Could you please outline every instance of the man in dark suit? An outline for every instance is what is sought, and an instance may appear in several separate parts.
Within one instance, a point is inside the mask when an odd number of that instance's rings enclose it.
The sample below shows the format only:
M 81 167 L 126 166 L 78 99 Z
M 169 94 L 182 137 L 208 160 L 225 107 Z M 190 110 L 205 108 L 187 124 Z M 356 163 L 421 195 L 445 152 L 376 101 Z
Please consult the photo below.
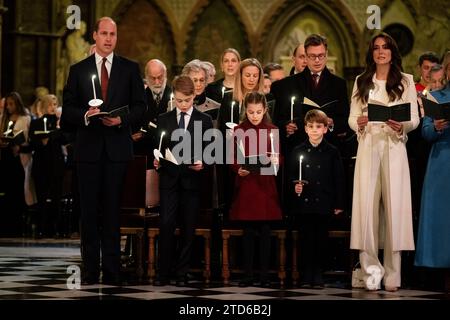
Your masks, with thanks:
M 305 68 L 307 66 L 306 57 L 304 45 L 303 43 L 299 43 L 297 47 L 295 48 L 293 52 L 292 59 L 293 65 L 290 71 L 289 75 L 293 75 L 302 72 Z
M 280 129 L 281 142 L 285 153 L 290 153 L 293 147 L 306 139 L 303 123 L 304 116 L 309 108 L 302 104 L 304 96 L 309 98 L 321 106 L 327 103 L 331 103 L 328 106 L 322 109 L 330 119 L 328 126 L 329 130 L 325 137 L 331 143 L 335 145 L 342 151 L 344 141 L 350 130 L 347 123 L 349 114 L 349 104 L 345 80 L 331 73 L 326 66 L 327 58 L 327 40 L 322 36 L 315 34 L 311 34 L 305 41 L 304 45 L 306 54 L 307 66 L 302 72 L 273 83 L 271 88 L 271 92 L 276 100 L 276 106 L 274 116 L 274 122 Z M 291 101 L 292 97 L 296 97 L 293 109 L 293 115 L 294 121 L 291 122 Z
M 158 126 L 159 136 L 164 132 L 161 148 L 161 152 L 164 156 L 166 148 L 173 152 L 178 164 L 177 166 L 161 159 L 155 159 L 154 164 L 160 174 L 160 231 L 159 254 L 159 273 L 154 285 L 167 285 L 172 268 L 174 268 L 177 286 L 182 286 L 186 284 L 194 237 L 196 220 L 199 211 L 202 188 L 202 177 L 204 166 L 203 151 L 207 145 L 202 138 L 206 130 L 213 128 L 212 120 L 210 116 L 197 110 L 193 106 L 195 94 L 194 83 L 188 76 L 179 76 L 173 82 L 174 97 L 176 109 L 158 116 Z M 174 233 L 178 216 L 181 220 L 181 228 L 179 250 L 175 264 L 173 266 L 173 259 Z M 175 151 L 182 147 L 180 153 Z
M 157 127 L 157 117 L 161 114 L 171 110 L 173 102 L 170 102 L 170 97 L 172 90 L 167 84 L 167 70 L 165 64 L 161 61 L 157 59 L 152 59 L 147 62 L 145 69 L 145 78 L 147 83 L 147 87 L 145 90 L 147 109 L 141 122 L 132 127 L 132 138 L 134 142 L 134 154 L 147 156 L 148 168 L 152 168 L 153 160 L 153 150 L 158 147 Z
M 141 119 L 145 110 L 144 89 L 138 64 L 127 59 L 114 54 L 117 38 L 117 25 L 110 17 L 103 17 L 97 21 L 93 35 L 97 49 L 94 54 L 71 67 L 63 95 L 63 108 L 61 126 L 76 128 L 75 149 L 74 159 L 77 164 L 81 209 L 81 236 L 83 267 L 81 283 L 88 284 L 99 283 L 100 270 L 102 270 L 102 283 L 119 284 L 120 253 L 119 211 L 122 187 L 126 171 L 127 163 L 133 156 L 133 148 L 130 127 Z M 127 105 L 130 113 L 115 117 L 106 117 L 89 121 L 89 117 L 102 111 L 109 111 Z M 93 75 L 97 75 L 95 86 L 96 95 L 104 101 L 99 107 L 89 106 L 89 101 L 94 98 L 93 86 L 91 80 Z M 100 250 L 102 259 L 100 264 Z

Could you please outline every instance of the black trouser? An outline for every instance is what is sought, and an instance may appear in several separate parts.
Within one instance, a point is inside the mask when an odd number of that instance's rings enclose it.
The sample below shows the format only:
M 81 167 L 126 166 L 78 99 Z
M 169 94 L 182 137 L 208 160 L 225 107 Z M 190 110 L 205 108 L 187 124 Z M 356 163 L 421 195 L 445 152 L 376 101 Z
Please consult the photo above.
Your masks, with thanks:
M 300 277 L 302 283 L 315 284 L 323 284 L 323 272 L 325 260 L 327 252 L 328 230 L 328 221 L 329 219 L 327 215 L 313 214 L 303 214 L 297 217 L 296 224 L 299 234 L 299 250 L 300 248 L 299 257 Z
M 98 277 L 100 268 L 100 249 L 101 247 L 102 265 L 103 276 L 114 278 L 119 276 L 120 266 L 120 228 L 119 224 L 120 204 L 122 193 L 122 188 L 127 167 L 127 162 L 115 162 L 111 161 L 104 155 L 101 161 L 89 163 L 77 163 L 77 169 L 80 195 L 81 217 L 81 237 L 83 266 L 86 277 Z
M 177 277 L 185 276 L 189 269 L 195 233 L 195 229 L 200 203 L 200 195 L 199 190 L 189 190 L 183 189 L 180 185 L 176 185 L 172 188 L 168 189 L 161 189 L 160 196 L 160 229 L 159 252 L 159 277 L 167 279 L 173 266 L 175 271 Z M 175 243 L 174 233 L 176 228 L 177 216 L 181 219 L 179 248 L 175 265 L 173 265 L 173 250 Z
M 269 222 L 265 221 L 259 221 L 251 222 L 247 221 L 243 223 L 244 230 L 243 239 L 243 252 L 244 256 L 243 259 L 245 275 L 248 279 L 252 279 L 254 277 L 253 272 L 253 265 L 255 250 L 255 237 L 259 234 L 259 258 L 260 280 L 264 281 L 268 280 L 270 252 L 270 231 L 271 231 Z

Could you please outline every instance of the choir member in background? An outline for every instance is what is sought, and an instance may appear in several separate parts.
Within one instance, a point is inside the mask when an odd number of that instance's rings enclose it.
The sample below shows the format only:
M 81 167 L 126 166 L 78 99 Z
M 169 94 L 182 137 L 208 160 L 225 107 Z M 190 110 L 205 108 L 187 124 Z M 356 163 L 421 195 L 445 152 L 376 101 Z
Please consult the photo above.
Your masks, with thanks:
M 224 77 L 219 79 L 212 83 L 208 84 L 206 91 L 206 95 L 211 99 L 219 103 L 221 103 L 225 93 L 233 90 L 234 86 L 234 80 L 235 76 L 238 71 L 241 60 L 240 54 L 236 49 L 232 48 L 228 48 L 223 51 L 220 61 L 221 70 L 224 76 Z
M 145 69 L 145 76 L 147 87 L 145 90 L 145 95 L 147 107 L 146 111 L 141 120 L 132 127 L 132 135 L 134 151 L 135 155 L 142 155 L 147 156 L 147 168 L 153 168 L 153 151 L 157 146 L 158 142 L 157 131 L 157 119 L 160 114 L 170 111 L 172 103 L 170 100 L 172 90 L 168 84 L 167 86 L 167 69 L 164 63 L 157 59 L 152 59 L 147 62 Z
M 299 73 L 303 71 L 307 65 L 305 50 L 304 44 L 303 43 L 299 43 L 299 44 L 294 50 L 292 56 L 293 67 L 291 69 L 289 75 L 293 75 Z
M 56 115 L 56 111 L 58 106 L 58 100 L 55 95 L 49 94 L 41 98 L 42 115 L 40 118 L 32 120 L 30 126 L 30 144 L 33 150 L 33 158 L 32 175 L 35 185 L 38 204 L 38 216 L 36 220 L 37 234 L 38 237 L 48 237 L 61 236 L 61 229 L 60 208 L 62 193 L 64 169 L 64 156 L 62 147 L 66 142 L 58 127 L 58 119 Z

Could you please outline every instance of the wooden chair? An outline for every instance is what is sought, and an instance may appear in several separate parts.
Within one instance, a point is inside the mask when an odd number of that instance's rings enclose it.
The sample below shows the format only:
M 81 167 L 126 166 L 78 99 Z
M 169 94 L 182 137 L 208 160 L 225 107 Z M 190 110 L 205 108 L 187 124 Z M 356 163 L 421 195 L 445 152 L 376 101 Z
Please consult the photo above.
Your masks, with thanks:
M 299 236 L 298 231 L 294 230 L 292 233 L 292 282 L 294 287 L 298 284 L 299 274 L 297 262 L 298 252 L 298 242 Z M 351 232 L 347 230 L 329 230 L 328 233 L 328 239 L 344 239 L 348 244 L 348 248 L 350 248 L 350 236 Z M 349 249 L 349 261 L 348 270 L 344 271 L 345 272 L 340 271 L 340 272 L 332 270 L 324 273 L 326 275 L 342 275 L 348 277 L 351 281 L 351 276 L 354 264 L 353 252 Z
M 235 272 L 239 270 L 230 267 L 229 250 L 229 241 L 230 237 L 243 236 L 243 229 L 222 229 L 222 276 L 224 285 L 229 285 L 229 280 L 231 272 Z M 271 236 L 276 237 L 278 241 L 278 247 L 279 257 L 277 274 L 280 281 L 280 285 L 283 287 L 285 282 L 286 276 L 286 272 L 285 268 L 286 258 L 285 246 L 286 232 L 285 230 L 271 230 Z
M 150 284 L 153 284 L 156 274 L 157 259 L 156 256 L 156 239 L 159 234 L 159 228 L 152 228 L 154 227 L 148 229 L 147 233 L 149 242 L 148 249 L 148 268 L 147 272 L 149 279 Z M 203 274 L 205 284 L 209 284 L 211 275 L 210 263 L 211 249 L 211 229 L 207 228 L 195 228 L 195 235 L 204 238 L 204 264 L 202 272 Z M 175 235 L 179 235 L 180 229 L 176 227 Z M 198 271 L 194 269 L 193 271 Z
M 155 215 L 146 208 L 146 193 L 150 191 L 146 189 L 146 182 L 147 168 L 146 163 L 147 161 L 145 156 L 136 156 L 128 165 L 121 202 L 120 231 L 120 235 L 127 235 L 131 239 L 136 238 L 136 250 L 134 254 L 136 259 L 136 274 L 139 281 L 142 281 L 144 273 L 144 259 L 146 230 L 153 220 L 155 220 Z

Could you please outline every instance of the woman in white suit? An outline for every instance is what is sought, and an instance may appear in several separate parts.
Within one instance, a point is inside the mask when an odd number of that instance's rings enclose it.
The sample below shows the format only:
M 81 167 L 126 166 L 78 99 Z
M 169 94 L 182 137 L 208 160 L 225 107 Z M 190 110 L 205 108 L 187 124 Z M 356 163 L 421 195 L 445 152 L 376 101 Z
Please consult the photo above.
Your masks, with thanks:
M 402 73 L 401 58 L 397 45 L 389 35 L 382 33 L 377 35 L 371 40 L 366 57 L 366 69 L 356 80 L 353 90 L 349 120 L 349 125 L 357 134 L 359 142 L 355 169 L 352 213 L 351 248 L 360 250 L 359 258 L 367 289 L 375 290 L 380 288 L 381 278 L 387 291 L 397 291 L 401 284 L 401 250 L 414 250 L 409 166 L 406 149 L 407 133 L 417 127 L 419 122 L 416 93 L 412 75 Z M 411 121 L 399 122 L 390 119 L 385 122 L 368 122 L 367 109 L 369 99 L 380 101 L 389 106 L 404 103 L 410 103 Z M 378 248 L 384 248 L 383 266 L 378 258 Z

